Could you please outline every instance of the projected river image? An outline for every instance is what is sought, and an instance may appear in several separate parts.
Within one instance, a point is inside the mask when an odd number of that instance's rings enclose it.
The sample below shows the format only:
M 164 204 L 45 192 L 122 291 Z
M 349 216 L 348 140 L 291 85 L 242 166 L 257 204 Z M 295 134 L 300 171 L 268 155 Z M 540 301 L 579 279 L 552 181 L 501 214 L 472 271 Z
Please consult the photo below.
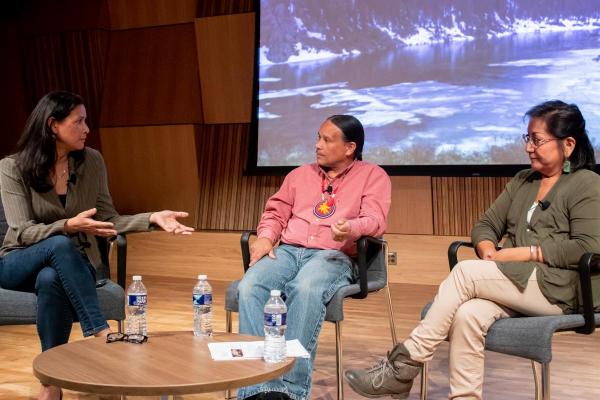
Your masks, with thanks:
M 364 124 L 366 133 L 365 160 L 386 165 L 421 164 L 524 164 L 528 162 L 521 137 L 527 127 L 522 115 L 532 106 L 542 101 L 556 99 L 578 104 L 587 122 L 588 131 L 597 149 L 600 145 L 600 29 L 539 33 L 523 33 L 501 37 L 454 42 L 408 46 L 389 51 L 346 55 L 319 60 L 273 64 L 260 67 L 259 116 L 260 120 L 258 165 L 294 165 L 314 161 L 314 145 L 319 124 L 328 116 L 334 114 L 353 114 Z

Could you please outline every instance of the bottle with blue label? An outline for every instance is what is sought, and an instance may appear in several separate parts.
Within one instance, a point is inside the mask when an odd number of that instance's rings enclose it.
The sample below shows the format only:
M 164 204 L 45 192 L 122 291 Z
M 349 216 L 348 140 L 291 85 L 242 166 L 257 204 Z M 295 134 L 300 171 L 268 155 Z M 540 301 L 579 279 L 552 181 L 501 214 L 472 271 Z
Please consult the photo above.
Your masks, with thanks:
M 137 334 L 147 336 L 147 321 L 146 317 L 147 307 L 147 290 L 142 281 L 142 277 L 136 274 L 133 278 L 133 282 L 129 287 L 127 291 L 127 323 L 126 334 Z
M 283 362 L 286 358 L 286 345 L 285 336 L 287 312 L 287 307 L 281 296 L 280 290 L 271 290 L 270 294 L 270 298 L 265 305 L 264 310 L 264 333 L 265 337 L 263 355 L 264 360 L 269 363 Z
M 212 288 L 207 279 L 207 275 L 198 275 L 198 281 L 193 289 L 194 324 L 194 336 L 208 336 L 212 335 Z

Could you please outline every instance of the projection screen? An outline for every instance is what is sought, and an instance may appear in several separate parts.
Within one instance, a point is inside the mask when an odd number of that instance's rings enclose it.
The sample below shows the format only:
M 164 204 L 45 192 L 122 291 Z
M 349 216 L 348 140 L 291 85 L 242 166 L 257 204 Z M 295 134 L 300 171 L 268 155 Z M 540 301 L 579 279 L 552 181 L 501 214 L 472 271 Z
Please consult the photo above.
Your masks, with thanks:
M 490 168 L 528 163 L 521 137 L 528 127 L 523 115 L 530 107 L 545 100 L 558 99 L 578 105 L 586 118 L 588 131 L 597 150 L 600 146 L 600 8 L 597 0 L 485 0 L 471 1 L 431 0 L 355 0 L 299 1 L 261 0 L 258 16 L 257 69 L 255 87 L 255 142 L 250 155 L 250 167 L 288 167 L 314 161 L 314 146 L 318 127 L 326 117 L 335 114 L 352 114 L 364 124 L 366 135 L 364 160 L 388 166 L 398 173 L 425 174 L 451 172 L 477 174 Z

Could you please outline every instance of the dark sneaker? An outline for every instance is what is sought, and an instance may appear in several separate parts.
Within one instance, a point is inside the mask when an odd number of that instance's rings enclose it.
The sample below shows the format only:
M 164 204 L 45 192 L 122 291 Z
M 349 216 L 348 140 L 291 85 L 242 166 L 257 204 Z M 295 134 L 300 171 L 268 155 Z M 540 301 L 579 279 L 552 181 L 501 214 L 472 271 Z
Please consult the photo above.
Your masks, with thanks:
M 291 400 L 291 399 L 286 393 L 278 392 L 264 392 L 263 394 L 262 392 L 263 398 L 265 400 Z

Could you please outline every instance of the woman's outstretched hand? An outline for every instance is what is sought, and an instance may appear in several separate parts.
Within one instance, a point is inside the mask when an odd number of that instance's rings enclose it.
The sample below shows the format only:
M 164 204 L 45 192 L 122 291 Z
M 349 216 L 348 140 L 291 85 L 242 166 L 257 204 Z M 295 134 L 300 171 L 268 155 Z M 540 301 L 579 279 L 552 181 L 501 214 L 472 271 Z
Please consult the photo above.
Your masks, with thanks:
M 175 234 L 190 235 L 194 230 L 194 228 L 186 226 L 177 221 L 178 218 L 184 218 L 190 215 L 186 212 L 166 210 L 162 210 L 164 211 L 155 212 L 151 214 L 149 221 L 163 229 L 164 231 L 169 232 Z
M 114 224 L 110 222 L 97 221 L 92 218 L 97 212 L 96 207 L 88 210 L 84 211 L 69 219 L 65 222 L 64 227 L 65 232 L 69 234 L 73 234 L 78 232 L 82 232 L 96 236 L 105 237 L 111 237 L 117 235 L 117 231 L 114 228 Z

